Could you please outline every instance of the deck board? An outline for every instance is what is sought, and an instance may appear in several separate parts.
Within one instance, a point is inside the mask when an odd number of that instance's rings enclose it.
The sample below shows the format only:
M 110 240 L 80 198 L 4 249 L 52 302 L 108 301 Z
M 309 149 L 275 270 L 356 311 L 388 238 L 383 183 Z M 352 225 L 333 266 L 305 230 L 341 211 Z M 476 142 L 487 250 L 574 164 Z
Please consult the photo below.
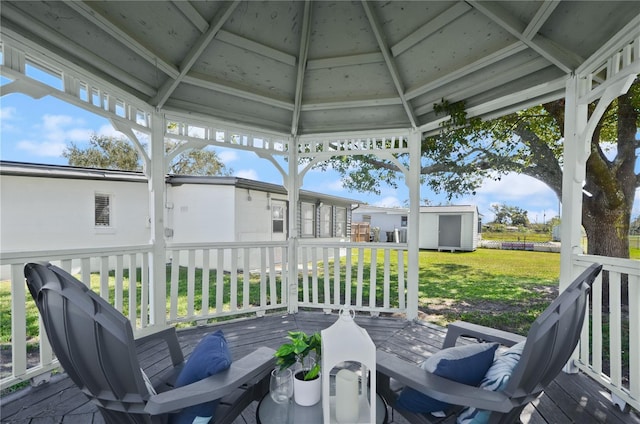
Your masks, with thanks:
M 604 389 L 584 374 L 569 375 L 561 374 L 538 399 L 527 406 L 520 417 L 523 423 L 532 424 L 595 423 L 599 422 L 640 424 L 640 419 L 636 413 L 623 413 L 612 404 Z M 38 387 L 28 388 L 0 400 L 0 422 L 15 424 L 64 423 L 101 424 L 105 423 L 96 409 L 64 374 L 53 376 L 51 381 Z M 308 332 L 322 330 L 336 321 L 336 315 L 304 311 L 293 315 L 283 314 L 270 314 L 263 317 L 242 319 L 208 326 L 200 326 L 178 331 L 178 337 L 186 357 L 191 353 L 200 339 L 207 333 L 220 329 L 224 331 L 234 358 L 241 358 L 259 346 L 267 346 L 275 349 L 282 343 L 288 331 L 301 330 Z M 426 322 L 409 322 L 401 318 L 385 317 L 372 317 L 364 315 L 356 318 L 358 324 L 367 330 L 378 348 L 390 352 L 409 361 L 418 363 L 440 349 L 446 332 L 444 328 Z M 168 367 L 170 362 L 168 354 L 162 343 L 149 343 L 138 349 L 141 365 L 152 379 Z M 233 424 L 255 424 L 256 403 L 254 401 Z M 406 424 L 405 420 L 398 414 L 390 413 L 392 424 Z

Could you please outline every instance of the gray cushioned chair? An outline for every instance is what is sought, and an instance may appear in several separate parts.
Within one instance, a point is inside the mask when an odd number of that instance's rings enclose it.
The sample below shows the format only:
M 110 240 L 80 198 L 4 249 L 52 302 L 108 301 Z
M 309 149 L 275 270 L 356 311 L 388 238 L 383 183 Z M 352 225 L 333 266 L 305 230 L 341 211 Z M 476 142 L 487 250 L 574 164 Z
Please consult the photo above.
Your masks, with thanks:
M 71 379 L 98 408 L 107 423 L 166 423 L 170 414 L 187 407 L 222 398 L 212 422 L 216 424 L 231 423 L 252 401 L 260 399 L 268 391 L 269 375 L 275 365 L 274 350 L 263 346 L 245 357 L 233 362 L 228 370 L 183 387 L 173 389 L 173 384 L 185 361 L 173 327 L 145 337 L 135 340 L 130 321 L 103 299 L 65 271 L 48 263 L 29 263 L 24 267 L 28 288 L 41 314 L 49 341 L 58 360 Z M 145 383 L 136 353 L 137 348 L 147 343 L 165 343 L 171 363 L 168 370 L 151 379 L 158 394 L 151 395 Z
M 526 340 L 522 354 L 503 391 L 491 391 L 478 387 L 465 385 L 419 369 L 415 365 L 386 352 L 377 351 L 378 391 L 394 406 L 399 392 L 389 379 L 397 380 L 402 386 L 409 386 L 433 398 L 453 405 L 468 406 L 490 411 L 489 423 L 517 423 L 524 407 L 538 396 L 559 373 L 568 361 L 576 348 L 584 321 L 590 289 L 602 266 L 595 263 L 578 276 L 549 306 L 533 323 L 526 338 L 514 334 L 464 322 L 449 324 L 443 348 L 453 347 L 460 336 L 468 336 L 486 342 L 497 342 L 509 347 Z M 444 419 L 436 418 L 431 414 L 420 414 L 397 409 L 410 423 L 456 422 L 450 416 Z M 451 414 L 459 412 L 461 408 L 452 408 Z

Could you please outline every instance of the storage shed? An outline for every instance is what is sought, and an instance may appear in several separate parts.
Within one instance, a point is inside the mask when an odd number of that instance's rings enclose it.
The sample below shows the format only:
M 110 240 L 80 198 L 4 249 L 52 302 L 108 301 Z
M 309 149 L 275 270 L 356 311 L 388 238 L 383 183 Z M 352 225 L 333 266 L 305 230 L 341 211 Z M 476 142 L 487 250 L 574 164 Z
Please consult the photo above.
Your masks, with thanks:
M 477 207 L 473 205 L 453 205 L 449 206 L 420 206 L 420 223 L 419 248 L 423 249 L 459 251 L 475 251 L 478 245 L 481 225 Z

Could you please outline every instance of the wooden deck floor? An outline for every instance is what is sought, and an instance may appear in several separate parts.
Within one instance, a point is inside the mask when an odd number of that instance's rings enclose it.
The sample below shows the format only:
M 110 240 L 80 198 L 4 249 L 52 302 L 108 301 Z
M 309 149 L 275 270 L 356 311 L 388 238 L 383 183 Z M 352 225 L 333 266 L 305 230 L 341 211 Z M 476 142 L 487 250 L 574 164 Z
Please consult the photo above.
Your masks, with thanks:
M 594 382 L 582 374 L 572 375 L 561 374 L 550 386 L 542 396 L 526 408 L 521 417 L 522 423 L 550 423 L 554 424 L 571 423 L 625 423 L 640 424 L 640 418 L 634 413 L 623 413 L 613 406 L 604 390 Z M 42 386 L 29 388 L 0 399 L 0 419 L 2 423 L 38 424 L 43 423 L 103 423 L 102 417 L 63 373 Z M 222 328 L 228 340 L 234 357 L 239 358 L 261 345 L 277 348 L 283 341 L 287 331 L 299 329 L 306 331 L 322 330 L 334 322 L 337 316 L 311 312 L 301 312 L 294 315 L 269 315 L 264 317 L 241 320 L 213 326 L 201 327 L 179 331 L 179 338 L 185 354 L 190 353 L 202 336 L 214 329 Z M 367 330 L 378 348 L 391 352 L 410 361 L 418 362 L 438 350 L 442 343 L 445 332 L 444 328 L 421 322 L 416 323 L 397 318 L 358 316 L 355 321 Z M 255 424 L 255 401 L 233 424 Z M 146 351 L 140 353 L 141 364 L 146 370 L 152 363 L 158 352 Z M 406 424 L 405 420 L 397 414 L 391 414 L 392 424 Z

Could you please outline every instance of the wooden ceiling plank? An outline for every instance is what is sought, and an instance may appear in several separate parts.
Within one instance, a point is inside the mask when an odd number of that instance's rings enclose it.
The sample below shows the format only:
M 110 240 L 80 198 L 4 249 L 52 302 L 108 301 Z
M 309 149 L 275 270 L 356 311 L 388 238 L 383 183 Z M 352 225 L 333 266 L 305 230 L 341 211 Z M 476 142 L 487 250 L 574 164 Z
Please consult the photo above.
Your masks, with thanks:
M 398 71 L 387 42 L 377 18 L 369 3 L 365 0 L 362 0 L 361 3 L 374 34 L 379 47 L 381 51 L 390 74 L 409 120 L 413 129 L 416 127 L 416 119 L 411 106 L 408 102 L 404 95 L 404 88 Z
M 395 106 L 403 104 L 400 99 L 396 97 L 389 97 L 387 98 L 380 98 L 366 99 L 342 101 L 321 102 L 305 103 L 302 107 L 303 112 L 304 111 L 331 110 L 364 107 Z
M 302 96 L 304 87 L 305 68 L 306 66 L 310 40 L 311 2 L 307 0 L 304 5 L 303 20 L 301 31 L 299 56 L 298 63 L 296 81 L 294 105 L 294 110 L 292 115 L 291 132 L 292 136 L 296 136 L 298 131 L 298 124 L 301 111 Z
M 226 22 L 240 2 L 240 0 L 236 0 L 228 5 L 226 9 L 219 15 L 215 17 L 209 25 L 207 31 L 201 35 L 195 43 L 191 47 L 179 67 L 180 72 L 177 77 L 167 79 L 158 92 L 150 102 L 158 108 L 161 108 L 196 62 L 213 39 L 224 23 Z
M 324 69 L 348 66 L 378 63 L 384 62 L 384 56 L 379 52 L 375 52 L 371 53 L 368 53 L 345 56 L 316 59 L 311 59 L 307 61 L 306 69 L 309 70 Z
M 122 44 L 169 76 L 175 78 L 179 73 L 178 69 L 150 50 L 133 37 L 118 27 L 94 10 L 87 2 L 81 1 L 72 1 L 66 0 L 65 4 Z
M 83 62 L 92 64 L 109 75 L 113 76 L 119 81 L 127 85 L 135 90 L 148 96 L 152 96 L 155 90 L 148 84 L 132 76 L 111 62 L 104 59 L 93 52 L 43 25 L 34 26 L 31 20 L 9 3 L 2 3 L 2 12 L 4 16 L 10 17 L 12 21 L 21 25 L 30 26 L 35 34 L 42 39 L 47 40 L 58 45 L 66 46 L 69 50 L 73 51 Z M 24 40 L 28 41 L 31 48 L 37 51 L 41 43 L 39 40 L 20 35 L 16 32 L 12 30 L 20 43 L 24 44 Z M 7 22 L 4 25 L 3 31 L 11 31 L 13 25 Z M 41 52 L 45 57 L 49 56 L 48 52 Z
M 459 69 L 448 73 L 442 77 L 431 81 L 427 83 L 414 88 L 408 89 L 405 95 L 407 99 L 412 99 L 435 89 L 441 86 L 452 82 L 505 59 L 518 53 L 526 49 L 526 44 L 518 41 Z
M 503 9 L 499 4 L 484 1 L 468 0 L 468 3 L 478 10 L 490 19 L 506 30 L 511 34 L 526 44 L 532 49 L 555 65 L 565 73 L 570 73 L 580 64 L 575 62 L 575 55 L 565 50 L 563 50 L 568 56 L 558 54 L 561 48 L 540 35 L 535 36 L 534 39 L 527 39 L 523 34 L 526 29 L 526 25 Z M 552 43 L 555 47 L 551 48 Z
M 193 6 L 189 1 L 179 0 L 173 0 L 172 3 L 198 30 L 202 33 L 206 32 L 209 26 L 209 24 L 200 14 Z
M 536 13 L 529 23 L 526 28 L 523 32 L 523 36 L 527 39 L 532 39 L 535 35 L 548 19 L 556 8 L 560 3 L 560 0 L 545 0 L 540 6 Z
M 222 93 L 248 100 L 254 101 L 287 110 L 293 111 L 294 107 L 293 102 L 275 98 L 274 97 L 257 94 L 255 90 L 251 91 L 243 88 L 235 87 L 208 79 L 193 73 L 190 73 L 183 78 L 183 83 L 199 87 L 213 90 Z
M 222 41 L 240 48 L 245 49 L 269 58 L 286 64 L 292 66 L 296 66 L 296 57 L 292 55 L 264 45 L 224 30 L 219 30 L 216 36 L 216 40 Z
M 435 33 L 464 14 L 472 8 L 469 5 L 463 2 L 458 2 L 426 23 L 415 31 L 391 47 L 391 51 L 394 57 L 396 57 L 424 39 Z

